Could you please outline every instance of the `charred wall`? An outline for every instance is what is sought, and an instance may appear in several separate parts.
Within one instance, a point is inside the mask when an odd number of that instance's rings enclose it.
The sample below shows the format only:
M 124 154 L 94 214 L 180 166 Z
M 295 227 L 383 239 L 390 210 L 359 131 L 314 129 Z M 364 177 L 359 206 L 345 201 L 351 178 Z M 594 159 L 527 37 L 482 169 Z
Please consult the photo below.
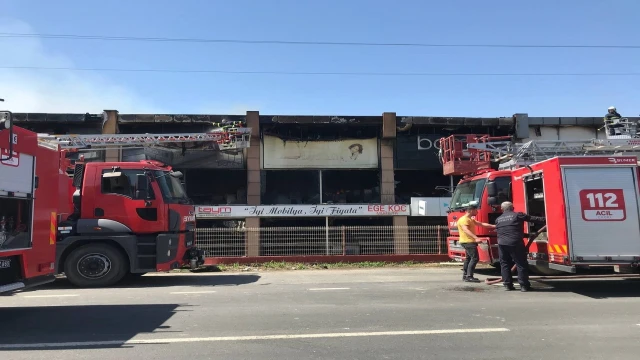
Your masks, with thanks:
M 247 181 L 246 154 L 244 150 L 232 151 L 222 151 L 216 144 L 209 142 L 195 143 L 178 143 L 147 147 L 142 149 L 124 149 L 122 156 L 123 161 L 136 161 L 144 159 L 161 161 L 184 173 L 184 180 L 187 193 L 196 203 L 206 205 L 231 204 L 247 204 Z M 160 133 L 202 133 L 230 126 L 246 126 L 246 116 L 216 115 L 128 115 L 124 114 L 119 116 L 119 132 L 123 134 Z

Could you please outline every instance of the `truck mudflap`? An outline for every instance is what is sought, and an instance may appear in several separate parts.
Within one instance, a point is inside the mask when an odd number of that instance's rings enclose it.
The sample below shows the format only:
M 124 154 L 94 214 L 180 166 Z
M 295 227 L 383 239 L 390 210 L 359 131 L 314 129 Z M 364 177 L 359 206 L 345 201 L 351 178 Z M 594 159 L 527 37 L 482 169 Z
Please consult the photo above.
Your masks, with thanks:
M 185 252 L 185 256 L 184 260 L 188 261 L 192 270 L 204 264 L 205 262 L 205 255 L 206 255 L 204 250 L 194 247 L 192 247 Z

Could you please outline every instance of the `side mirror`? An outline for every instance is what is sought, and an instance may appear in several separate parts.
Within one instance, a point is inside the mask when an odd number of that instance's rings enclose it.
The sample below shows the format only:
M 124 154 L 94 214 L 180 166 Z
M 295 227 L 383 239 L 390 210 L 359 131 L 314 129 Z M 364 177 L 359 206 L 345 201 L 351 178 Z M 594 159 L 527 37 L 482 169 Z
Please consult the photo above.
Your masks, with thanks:
M 150 196 L 149 195 L 149 181 L 146 175 L 144 174 L 138 174 L 136 177 L 136 193 L 135 195 L 136 199 L 143 199 L 148 200 Z
M 0 111 L 0 130 L 8 130 L 12 128 L 12 113 L 9 111 Z
M 488 181 L 486 185 L 487 193 L 488 197 L 496 197 L 498 192 L 496 183 L 492 181 Z
M 488 205 L 493 206 L 494 206 L 498 205 L 498 201 L 497 197 L 493 196 L 489 196 L 487 200 Z

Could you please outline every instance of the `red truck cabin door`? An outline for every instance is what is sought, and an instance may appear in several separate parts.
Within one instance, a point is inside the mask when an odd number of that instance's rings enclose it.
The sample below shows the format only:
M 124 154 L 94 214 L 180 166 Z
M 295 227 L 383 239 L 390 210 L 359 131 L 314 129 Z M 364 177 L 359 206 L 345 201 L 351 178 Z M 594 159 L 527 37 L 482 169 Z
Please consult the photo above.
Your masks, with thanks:
M 613 166 L 601 165 L 577 166 L 561 166 L 567 217 L 567 230 L 571 261 L 577 263 L 626 263 L 635 262 L 634 258 L 640 256 L 640 234 L 638 200 L 638 182 L 635 161 L 633 165 Z

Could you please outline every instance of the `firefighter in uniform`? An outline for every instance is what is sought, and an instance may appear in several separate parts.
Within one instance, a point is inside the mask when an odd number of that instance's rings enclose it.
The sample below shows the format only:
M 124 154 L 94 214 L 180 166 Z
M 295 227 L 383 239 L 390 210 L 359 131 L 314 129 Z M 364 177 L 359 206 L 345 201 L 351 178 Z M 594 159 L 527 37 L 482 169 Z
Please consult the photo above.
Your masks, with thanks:
M 518 281 L 523 292 L 530 291 L 531 287 L 528 277 L 528 266 L 526 248 L 523 240 L 524 236 L 523 225 L 525 221 L 542 224 L 545 224 L 545 218 L 527 215 L 521 212 L 515 212 L 513 204 L 507 201 L 501 204 L 503 214 L 496 219 L 496 227 L 502 278 L 506 290 L 514 290 L 513 281 L 511 270 L 513 263 L 517 265 Z
M 617 111 L 616 107 L 612 106 L 608 108 L 608 112 L 604 117 L 604 122 L 606 126 L 608 126 L 609 135 L 613 136 L 617 134 L 617 129 L 625 126 L 619 123 L 622 117 Z

